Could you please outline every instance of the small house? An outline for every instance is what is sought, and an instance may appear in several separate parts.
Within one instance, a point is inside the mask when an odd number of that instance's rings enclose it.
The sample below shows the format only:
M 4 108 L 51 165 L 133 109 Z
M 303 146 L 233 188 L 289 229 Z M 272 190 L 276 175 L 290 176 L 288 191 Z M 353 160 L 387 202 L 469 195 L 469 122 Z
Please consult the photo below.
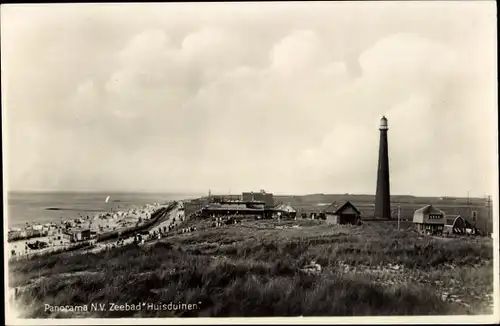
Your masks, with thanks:
M 444 229 L 443 233 L 450 234 L 465 234 L 466 232 L 466 222 L 464 218 L 460 215 L 446 215 L 445 218 L 445 222 Z
M 479 233 L 479 230 L 476 228 L 475 221 L 473 218 L 462 217 L 461 215 L 446 215 L 445 220 L 444 233 L 449 234 L 455 234 L 459 235 L 472 234 L 474 235 Z
M 42 231 L 43 227 L 43 225 L 42 225 L 36 224 L 38 225 L 32 225 L 31 229 L 32 228 L 34 230 L 38 231 Z
M 27 228 L 26 231 L 26 237 L 32 238 L 35 237 L 41 237 L 42 235 L 42 234 L 41 230 L 37 230 L 32 228 Z
M 277 215 L 284 218 L 290 218 L 295 219 L 297 214 L 297 211 L 291 206 L 287 204 L 279 204 L 274 210 Z
M 428 234 L 432 234 L 439 233 L 443 232 L 445 223 L 445 215 L 443 211 L 436 208 L 431 205 L 427 205 L 417 210 L 414 213 L 413 222 L 418 232 Z
M 91 230 L 89 229 L 75 229 L 70 231 L 71 240 L 76 242 L 77 241 L 81 241 L 90 239 L 91 235 Z
M 339 206 L 334 202 L 325 210 L 326 222 L 329 224 L 350 224 L 355 225 L 360 221 L 361 215 L 360 211 L 349 201 L 348 201 L 343 204 Z
M 21 230 L 10 230 L 8 233 L 8 241 L 12 241 L 17 240 L 21 238 Z

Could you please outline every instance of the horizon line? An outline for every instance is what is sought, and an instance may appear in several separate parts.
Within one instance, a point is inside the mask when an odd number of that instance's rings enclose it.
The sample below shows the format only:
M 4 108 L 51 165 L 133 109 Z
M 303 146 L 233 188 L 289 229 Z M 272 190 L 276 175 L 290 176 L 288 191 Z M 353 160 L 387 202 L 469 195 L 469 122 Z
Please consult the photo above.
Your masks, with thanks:
M 31 190 L 25 189 L 12 189 L 5 192 L 10 193 L 97 193 L 120 194 L 132 193 L 133 194 L 168 194 L 191 195 L 199 195 L 204 194 L 202 197 L 208 196 L 208 191 L 188 191 L 158 190 L 108 190 L 74 189 L 35 189 Z M 331 196 L 375 196 L 375 194 L 363 193 L 337 193 L 315 192 L 299 194 L 275 192 L 268 192 L 276 196 L 310 196 L 314 195 Z M 439 195 L 424 195 L 402 194 L 391 194 L 390 197 L 408 197 L 439 198 L 464 198 L 462 199 L 471 198 L 484 198 L 493 195 L 486 194 L 477 197 L 473 196 L 461 196 Z M 212 193 L 213 196 L 225 196 L 240 195 L 242 192 L 237 192 L 233 194 L 229 193 L 224 194 L 216 193 Z M 258 193 L 260 191 L 254 191 L 254 193 Z M 249 191 L 242 191 L 247 192 Z

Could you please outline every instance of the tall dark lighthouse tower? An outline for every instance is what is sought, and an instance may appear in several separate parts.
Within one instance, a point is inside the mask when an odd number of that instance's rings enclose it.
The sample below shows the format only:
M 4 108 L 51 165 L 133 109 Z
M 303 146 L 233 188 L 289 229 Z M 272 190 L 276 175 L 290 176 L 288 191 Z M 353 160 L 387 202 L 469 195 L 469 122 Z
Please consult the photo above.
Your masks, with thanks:
M 375 205 L 375 218 L 391 219 L 390 194 L 389 171 L 388 144 L 387 136 L 388 128 L 387 119 L 383 116 L 380 121 L 380 138 L 379 151 L 378 168 L 377 183 Z

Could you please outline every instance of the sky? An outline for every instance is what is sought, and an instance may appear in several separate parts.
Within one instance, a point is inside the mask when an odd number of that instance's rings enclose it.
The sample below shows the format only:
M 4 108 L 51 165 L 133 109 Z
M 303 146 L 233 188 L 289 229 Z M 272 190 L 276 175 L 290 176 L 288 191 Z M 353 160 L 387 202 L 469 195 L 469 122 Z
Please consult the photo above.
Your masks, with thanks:
M 233 193 L 261 189 L 282 194 L 331 193 L 375 194 L 380 117 L 387 116 L 392 194 L 431 196 L 481 196 L 492 193 L 497 177 L 496 7 L 494 1 L 394 2 L 242 3 L 58 4 L 1 5 L 2 122 L 7 188 L 11 190 L 95 190 L 191 192 Z

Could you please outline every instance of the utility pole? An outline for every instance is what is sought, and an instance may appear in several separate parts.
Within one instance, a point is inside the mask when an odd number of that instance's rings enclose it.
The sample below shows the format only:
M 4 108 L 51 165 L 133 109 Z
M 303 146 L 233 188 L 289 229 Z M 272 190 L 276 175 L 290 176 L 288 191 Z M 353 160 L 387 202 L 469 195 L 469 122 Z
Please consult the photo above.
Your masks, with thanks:
M 400 205 L 398 204 L 397 216 L 398 220 L 398 232 L 400 229 Z
M 491 209 L 490 211 L 491 203 L 491 197 L 489 194 L 487 197 L 486 207 L 487 209 L 487 214 L 488 218 L 485 224 L 485 232 L 487 236 L 488 234 L 488 227 L 491 217 Z
M 467 202 L 468 210 L 469 218 L 473 217 L 472 216 L 471 208 L 470 197 L 470 190 L 468 190 L 467 193 Z

